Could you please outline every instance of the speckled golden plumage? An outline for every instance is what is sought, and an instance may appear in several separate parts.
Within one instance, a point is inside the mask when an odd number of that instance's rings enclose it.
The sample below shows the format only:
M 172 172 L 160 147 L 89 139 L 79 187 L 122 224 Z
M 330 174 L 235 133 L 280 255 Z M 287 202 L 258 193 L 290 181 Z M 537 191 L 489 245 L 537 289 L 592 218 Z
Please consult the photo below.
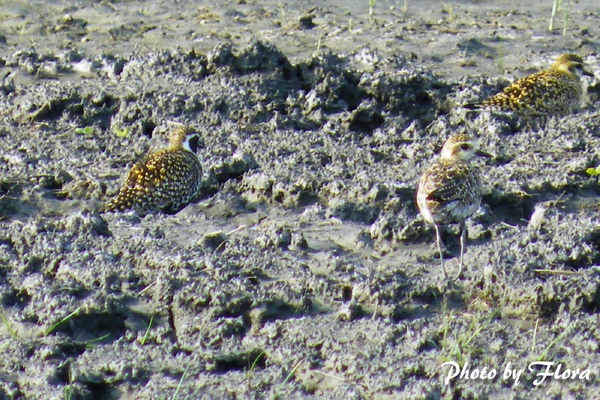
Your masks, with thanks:
M 186 206 L 198 192 L 201 184 L 202 170 L 200 162 L 196 152 L 198 146 L 199 134 L 186 127 L 179 127 L 172 132 L 168 148 L 147 155 L 132 167 L 127 176 L 124 183 L 117 196 L 107 204 L 104 211 L 121 211 L 133 209 L 142 214 L 158 211 L 175 212 Z
M 468 135 L 458 134 L 449 138 L 444 145 L 439 159 L 426 170 L 419 181 L 417 193 L 417 204 L 424 219 L 435 226 L 436 238 L 444 276 L 447 277 L 443 259 L 439 229 L 439 224 L 460 223 L 461 239 L 461 251 L 459 265 L 459 277 L 462 271 L 462 261 L 466 236 L 465 221 L 479 208 L 481 201 L 481 186 L 478 169 L 469 162 L 477 155 L 486 156 L 490 155 L 479 150 L 476 144 Z
M 500 111 L 513 112 L 528 117 L 538 117 L 563 116 L 574 112 L 580 108 L 583 101 L 583 86 L 580 79 L 582 75 L 595 76 L 585 68 L 584 63 L 580 56 L 573 54 L 563 54 L 555 61 L 549 69 L 527 76 L 516 81 L 494 96 L 480 103 L 465 106 L 472 109 L 476 108 L 491 109 Z

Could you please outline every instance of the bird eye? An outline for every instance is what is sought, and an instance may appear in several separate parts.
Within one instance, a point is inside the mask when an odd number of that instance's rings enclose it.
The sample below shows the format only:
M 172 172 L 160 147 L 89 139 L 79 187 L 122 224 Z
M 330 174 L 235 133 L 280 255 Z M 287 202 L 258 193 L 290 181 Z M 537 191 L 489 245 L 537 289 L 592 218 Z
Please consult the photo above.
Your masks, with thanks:
M 470 149 L 470 145 L 467 143 L 462 143 L 460 146 L 461 149 L 465 151 Z

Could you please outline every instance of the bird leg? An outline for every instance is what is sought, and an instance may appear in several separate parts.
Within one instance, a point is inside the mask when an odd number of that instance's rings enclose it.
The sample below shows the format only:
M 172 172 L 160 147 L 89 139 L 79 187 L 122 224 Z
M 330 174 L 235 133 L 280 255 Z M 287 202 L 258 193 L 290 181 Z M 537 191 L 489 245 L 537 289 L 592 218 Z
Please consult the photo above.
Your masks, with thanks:
M 467 238 L 467 231 L 465 221 L 462 221 L 459 228 L 460 232 L 460 250 L 459 267 L 459 271 L 457 275 L 453 280 L 455 280 L 459 279 L 462 275 L 464 250 Z
M 435 222 L 434 225 L 436 233 L 436 241 L 438 249 L 440 256 L 441 265 L 445 279 L 449 278 L 448 277 L 445 267 L 444 261 L 443 252 L 441 244 L 442 243 L 441 238 L 440 231 L 438 226 Z

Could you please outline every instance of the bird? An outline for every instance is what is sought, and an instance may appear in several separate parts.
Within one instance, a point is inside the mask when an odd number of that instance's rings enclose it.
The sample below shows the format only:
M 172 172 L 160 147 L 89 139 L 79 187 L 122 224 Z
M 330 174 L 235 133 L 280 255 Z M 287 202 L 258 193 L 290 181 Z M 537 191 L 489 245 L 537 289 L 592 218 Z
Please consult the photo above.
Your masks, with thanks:
M 104 207 L 103 212 L 133 210 L 140 215 L 157 212 L 175 213 L 187 205 L 196 195 L 200 189 L 202 178 L 202 167 L 197 152 L 200 136 L 197 132 L 186 126 L 181 126 L 174 129 L 171 133 L 168 148 L 147 154 L 133 166 L 124 180 L 123 186 L 115 197 Z
M 416 199 L 419 210 L 425 221 L 433 225 L 436 233 L 436 241 L 439 253 L 444 278 L 448 278 L 443 256 L 440 229 L 440 224 L 458 223 L 460 227 L 460 247 L 459 272 L 454 280 L 458 279 L 462 273 L 464 249 L 467 236 L 465 221 L 474 214 L 481 204 L 482 190 L 479 169 L 470 163 L 477 156 L 492 157 L 492 155 L 479 149 L 477 143 L 469 135 L 461 133 L 453 135 L 445 142 L 439 158 L 424 172 L 419 181 L 417 190 Z
M 501 92 L 479 103 L 470 103 L 463 106 L 468 109 L 488 109 L 498 111 L 513 112 L 526 118 L 535 118 L 540 117 L 545 118 L 555 116 L 561 117 L 577 111 L 581 106 L 583 102 L 584 91 L 581 79 L 584 75 L 594 77 L 593 73 L 586 69 L 582 58 L 575 54 L 563 54 L 547 69 L 522 78 L 515 81 Z

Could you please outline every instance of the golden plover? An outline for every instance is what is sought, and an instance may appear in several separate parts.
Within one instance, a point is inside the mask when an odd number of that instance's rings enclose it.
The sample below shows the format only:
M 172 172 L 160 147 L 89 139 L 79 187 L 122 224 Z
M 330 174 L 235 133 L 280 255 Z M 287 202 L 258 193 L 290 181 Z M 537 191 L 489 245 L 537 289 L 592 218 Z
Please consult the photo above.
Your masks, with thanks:
M 459 271 L 456 278 L 460 277 L 462 271 L 464 248 L 467 235 L 465 221 L 479 208 L 481 201 L 481 186 L 478 169 L 469 163 L 476 155 L 490 157 L 491 155 L 478 149 L 477 144 L 468 136 L 464 134 L 458 134 L 449 138 L 444 145 L 438 160 L 426 170 L 419 181 L 417 193 L 417 204 L 424 219 L 435 226 L 437 246 L 440 254 L 441 264 L 445 279 L 448 275 L 445 268 L 439 224 L 460 223 L 460 250 Z
M 514 112 L 525 117 L 540 117 L 563 116 L 574 112 L 580 108 L 583 102 L 583 86 L 580 78 L 584 75 L 595 76 L 592 72 L 586 70 L 582 58 L 574 54 L 563 54 L 555 61 L 549 69 L 519 79 L 510 85 L 501 92 L 480 103 L 470 104 L 464 106 L 470 109 L 489 109 L 508 112 Z
M 198 133 L 186 127 L 178 127 L 171 133 L 169 147 L 147 155 L 132 167 L 127 176 L 124 183 L 117 196 L 109 202 L 103 211 L 123 211 L 129 209 L 133 209 L 142 215 L 147 213 L 159 211 L 176 212 L 187 205 L 197 193 L 201 185 L 202 171 L 200 161 L 196 153 L 200 137 Z

